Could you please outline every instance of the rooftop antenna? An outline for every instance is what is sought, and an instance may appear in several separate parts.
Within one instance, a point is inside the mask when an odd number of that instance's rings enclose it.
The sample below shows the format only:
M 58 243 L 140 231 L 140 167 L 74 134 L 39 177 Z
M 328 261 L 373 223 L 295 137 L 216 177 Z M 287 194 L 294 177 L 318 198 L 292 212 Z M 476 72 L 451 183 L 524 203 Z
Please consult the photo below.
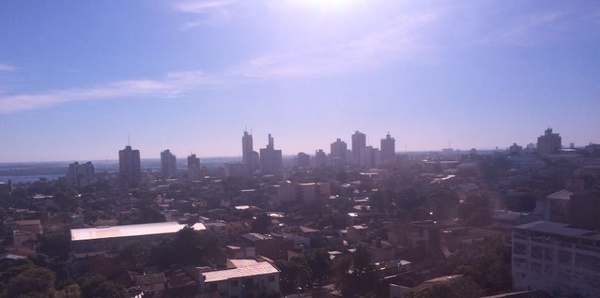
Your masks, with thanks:
M 128 146 L 130 146 L 130 135 L 128 135 Z

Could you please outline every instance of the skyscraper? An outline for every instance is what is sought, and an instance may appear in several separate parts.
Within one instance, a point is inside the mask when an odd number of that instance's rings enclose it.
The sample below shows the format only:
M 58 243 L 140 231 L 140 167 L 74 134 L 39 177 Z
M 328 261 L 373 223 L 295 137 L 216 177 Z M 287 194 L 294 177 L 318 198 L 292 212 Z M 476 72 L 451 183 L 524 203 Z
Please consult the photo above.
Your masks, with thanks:
M 356 132 L 352 135 L 351 151 L 352 150 L 352 159 L 353 164 L 358 165 L 362 164 L 361 163 L 361 158 L 362 152 L 366 146 L 366 136 L 365 134 L 358 131 L 354 131 Z
M 141 171 L 140 154 L 139 150 L 134 150 L 128 145 L 124 149 L 119 151 L 119 178 L 121 186 L 130 187 L 138 187 L 141 179 Z
M 396 159 L 395 152 L 395 140 L 388 132 L 385 139 L 381 139 L 381 161 L 383 165 L 387 165 L 392 164 L 394 163 Z
M 200 177 L 200 159 L 195 156 L 197 155 L 193 154 L 189 156 L 188 155 L 187 162 L 188 174 L 190 179 L 199 179 Z
M 161 159 L 161 173 L 163 178 L 171 178 L 176 176 L 176 168 L 177 170 L 176 161 L 176 157 L 175 155 L 171 153 L 169 149 L 163 151 L 160 155 Z
M 275 175 L 281 175 L 283 170 L 282 161 L 282 150 L 274 150 L 274 140 L 270 133 L 268 136 L 268 143 L 266 148 L 260 148 L 260 156 L 261 172 L 264 176 L 266 174 Z
M 539 137 L 537 141 L 537 151 L 540 156 L 545 156 L 556 153 L 560 150 L 562 146 L 561 142 L 561 138 L 558 133 L 553 133 L 551 128 L 545 129 L 545 134 Z
M 246 131 L 244 131 L 244 135 L 242 137 L 242 161 L 245 165 L 247 169 L 248 174 L 252 174 L 257 168 L 258 161 L 256 156 L 256 152 L 254 152 L 253 147 L 253 136 Z

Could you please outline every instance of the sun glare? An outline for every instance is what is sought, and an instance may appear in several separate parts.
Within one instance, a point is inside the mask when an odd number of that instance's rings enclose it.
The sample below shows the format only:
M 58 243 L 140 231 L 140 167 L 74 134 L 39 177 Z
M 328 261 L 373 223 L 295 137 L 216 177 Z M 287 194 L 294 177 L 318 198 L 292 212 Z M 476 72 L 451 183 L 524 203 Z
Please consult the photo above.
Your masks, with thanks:
M 320 11 L 325 12 L 334 12 L 347 9 L 348 7 L 354 0 L 299 0 L 299 2 L 302 2 Z

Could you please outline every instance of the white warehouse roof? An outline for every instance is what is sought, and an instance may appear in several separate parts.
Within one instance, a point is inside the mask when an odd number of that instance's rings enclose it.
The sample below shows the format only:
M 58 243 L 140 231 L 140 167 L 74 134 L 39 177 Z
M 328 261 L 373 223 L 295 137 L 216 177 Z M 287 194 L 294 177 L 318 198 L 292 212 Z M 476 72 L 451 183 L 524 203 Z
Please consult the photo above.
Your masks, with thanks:
M 186 226 L 185 224 L 181 224 L 177 222 L 164 222 L 160 223 L 139 224 L 131 225 L 126 225 L 106 227 L 85 228 L 79 229 L 71 229 L 71 241 L 77 241 L 109 238 L 126 237 L 139 236 L 163 234 L 170 234 L 178 232 Z M 205 226 L 201 223 L 197 223 L 191 227 L 195 230 L 205 230 Z

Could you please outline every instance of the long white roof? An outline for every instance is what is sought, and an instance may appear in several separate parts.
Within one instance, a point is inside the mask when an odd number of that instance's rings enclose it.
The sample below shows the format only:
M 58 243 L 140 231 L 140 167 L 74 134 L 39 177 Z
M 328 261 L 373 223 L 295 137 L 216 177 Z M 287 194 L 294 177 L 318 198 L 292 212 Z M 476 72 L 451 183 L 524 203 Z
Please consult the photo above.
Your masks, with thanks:
M 184 228 L 187 225 L 176 222 L 163 222 L 161 223 L 138 224 L 132 225 L 126 225 L 106 227 L 87 228 L 79 229 L 71 229 L 71 241 L 77 241 L 110 238 L 125 237 L 151 235 L 164 234 L 170 234 L 175 233 Z M 205 230 L 205 226 L 201 223 L 196 223 L 192 228 L 195 230 Z
M 202 274 L 205 278 L 206 283 L 246 277 L 270 274 L 279 272 L 278 269 L 268 262 L 264 261 L 259 262 L 252 260 L 244 260 L 231 263 L 238 268 L 204 272 Z

